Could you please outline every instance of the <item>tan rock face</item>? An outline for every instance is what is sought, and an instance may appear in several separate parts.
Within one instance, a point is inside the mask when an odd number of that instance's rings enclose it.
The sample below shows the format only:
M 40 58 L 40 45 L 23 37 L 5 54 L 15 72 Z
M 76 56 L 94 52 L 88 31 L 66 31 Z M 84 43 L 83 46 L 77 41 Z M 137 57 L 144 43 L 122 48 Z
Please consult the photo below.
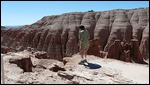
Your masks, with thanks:
M 141 53 L 143 58 L 148 59 L 149 57 L 149 23 L 146 28 L 143 30 L 142 39 L 140 43 L 140 44 L 139 48 L 140 52 Z
M 96 40 L 91 40 L 90 43 L 89 50 L 88 48 L 87 54 L 90 55 L 100 56 L 101 58 L 100 53 L 100 49 L 98 39 L 94 39 Z
M 103 51 L 108 52 L 108 57 L 124 60 L 126 61 L 125 56 L 130 58 L 138 62 L 142 62 L 143 57 L 144 59 L 149 58 L 149 8 L 140 8 L 142 9 L 122 10 L 115 10 L 102 12 L 98 12 L 72 13 L 68 13 L 60 15 L 52 16 L 48 16 L 44 17 L 40 20 L 30 25 L 26 25 L 20 28 L 15 29 L 11 29 L 5 30 L 1 29 L 1 37 L 4 39 L 1 39 L 1 45 L 7 46 L 19 50 L 23 50 L 27 48 L 27 47 L 31 47 L 40 51 L 44 51 L 48 54 L 47 58 L 61 60 L 66 56 L 70 56 L 79 52 L 78 41 L 78 28 L 77 26 L 82 24 L 86 27 L 90 34 L 90 40 L 93 40 L 98 39 L 98 43 L 91 43 L 88 53 L 89 54 L 100 56 L 99 53 Z M 131 41 L 131 40 L 136 38 L 138 43 L 134 43 Z M 118 54 L 114 54 L 110 49 L 116 49 L 116 53 Z M 116 40 L 120 40 L 120 42 L 114 45 L 111 45 L 116 42 L 114 41 Z M 134 45 L 130 45 L 124 46 L 126 43 L 129 44 L 133 43 L 133 44 Z M 125 43 L 122 47 L 121 43 Z M 119 49 L 118 47 L 114 46 L 119 46 Z M 91 51 L 94 50 L 96 51 Z M 126 60 L 129 61 L 131 60 Z
M 123 51 L 123 49 L 121 45 L 121 41 L 119 40 L 115 40 L 115 41 L 110 47 L 108 51 L 108 58 L 111 58 L 120 59 L 120 57 Z

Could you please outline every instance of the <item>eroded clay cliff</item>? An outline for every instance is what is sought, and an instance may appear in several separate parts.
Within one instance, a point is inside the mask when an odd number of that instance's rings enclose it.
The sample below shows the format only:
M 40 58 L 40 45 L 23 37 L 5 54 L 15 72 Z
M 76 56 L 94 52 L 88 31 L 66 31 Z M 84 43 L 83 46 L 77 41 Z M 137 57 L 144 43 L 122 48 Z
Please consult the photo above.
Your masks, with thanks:
M 30 25 L 26 25 L 19 28 L 5 30 L 1 29 L 1 41 L 1 45 L 16 49 L 17 50 L 23 50 L 27 48 L 27 47 L 31 47 L 36 49 L 40 51 L 44 51 L 47 52 L 47 58 L 62 60 L 62 58 L 66 56 L 70 56 L 79 52 L 78 40 L 78 26 L 82 24 L 86 27 L 90 34 L 90 40 L 92 41 L 88 53 L 93 55 L 100 56 L 100 51 L 104 51 L 104 52 L 108 53 L 108 58 L 113 58 L 126 61 L 131 61 L 143 63 L 143 58 L 145 59 L 149 58 L 149 8 L 138 8 L 140 9 L 122 10 L 122 9 L 100 12 L 81 12 L 67 13 L 60 15 L 50 16 L 46 16 L 44 17 L 40 20 Z M 93 52 L 94 48 L 96 50 Z

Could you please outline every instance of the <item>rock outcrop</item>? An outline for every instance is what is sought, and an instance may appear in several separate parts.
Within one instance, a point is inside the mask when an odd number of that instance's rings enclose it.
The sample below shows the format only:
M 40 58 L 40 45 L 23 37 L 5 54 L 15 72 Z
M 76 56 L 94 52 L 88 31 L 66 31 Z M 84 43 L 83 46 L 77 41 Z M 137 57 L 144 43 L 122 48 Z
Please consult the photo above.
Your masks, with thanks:
M 88 55 L 93 55 L 102 57 L 100 55 L 100 49 L 98 39 L 94 39 L 96 40 L 91 40 L 90 43 L 89 48 L 87 52 Z
M 40 59 L 36 58 L 33 53 L 26 50 L 18 52 L 17 52 L 10 52 L 6 54 L 1 54 L 2 61 L 1 62 L 3 61 L 4 68 L 4 72 L 5 82 L 7 84 L 141 84 L 146 83 L 144 84 L 149 84 L 149 65 L 144 64 L 132 63 L 128 63 L 121 61 L 113 59 L 107 59 L 101 58 L 97 56 L 91 55 L 87 55 L 87 62 L 83 64 L 78 64 L 81 60 L 81 56 L 77 54 L 74 55 L 70 57 L 66 57 L 62 59 L 67 62 L 64 66 L 63 62 L 59 61 L 55 59 Z M 28 69 L 31 69 L 32 67 L 32 72 Z M 129 51 L 128 51 L 124 53 L 129 53 Z M 2 77 L 1 80 L 2 82 Z
M 31 60 L 30 55 L 26 54 L 23 55 L 13 54 L 13 58 L 11 58 L 9 59 L 9 63 L 17 64 L 17 66 L 21 68 L 21 70 L 22 68 L 24 72 L 32 72 L 32 67 L 33 65 Z
M 11 49 L 5 46 L 1 46 L 1 53 L 5 53 L 3 54 L 10 52 L 11 50 Z
M 127 57 L 131 58 L 133 60 L 141 63 L 144 57 L 144 59 L 150 58 L 149 57 L 149 8 L 138 8 L 140 9 L 136 9 L 126 10 L 120 9 L 116 10 L 100 12 L 83 12 L 67 13 L 60 15 L 50 16 L 46 16 L 44 17 L 40 20 L 30 25 L 26 25 L 19 28 L 5 30 L 1 29 L 1 37 L 4 39 L 1 39 L 1 45 L 2 45 L 13 48 L 18 50 L 18 51 L 26 49 L 27 47 L 31 47 L 40 51 L 44 51 L 47 52 L 47 58 L 61 60 L 66 56 L 70 56 L 79 52 L 78 40 L 78 25 L 83 25 L 86 27 L 90 34 L 90 40 L 93 41 L 97 39 L 98 39 L 97 42 L 92 42 L 89 49 L 89 54 L 100 56 L 100 51 L 108 52 L 108 58 L 113 58 L 121 60 L 130 61 L 125 59 Z M 109 49 L 116 49 L 116 54 Z M 133 45 L 123 46 L 122 47 L 121 42 L 124 45 L 128 44 L 132 44 Z M 119 40 L 119 42 L 114 45 L 115 41 L 115 40 Z M 138 41 L 132 41 L 132 39 L 136 39 Z M 120 48 L 116 47 L 115 46 L 120 46 L 118 47 Z

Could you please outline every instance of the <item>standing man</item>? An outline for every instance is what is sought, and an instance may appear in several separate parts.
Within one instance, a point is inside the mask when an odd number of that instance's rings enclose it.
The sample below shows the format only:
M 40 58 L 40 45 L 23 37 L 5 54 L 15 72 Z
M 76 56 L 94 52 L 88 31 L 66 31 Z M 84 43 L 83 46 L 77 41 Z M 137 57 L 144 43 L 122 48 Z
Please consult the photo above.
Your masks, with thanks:
M 86 58 L 88 47 L 89 49 L 89 38 L 90 38 L 88 30 L 86 29 L 85 28 L 82 24 L 80 27 L 79 25 L 79 44 L 80 48 L 79 51 L 80 49 L 80 54 L 82 59 L 80 63 L 79 61 L 79 64 L 84 64 L 82 63 L 87 62 Z

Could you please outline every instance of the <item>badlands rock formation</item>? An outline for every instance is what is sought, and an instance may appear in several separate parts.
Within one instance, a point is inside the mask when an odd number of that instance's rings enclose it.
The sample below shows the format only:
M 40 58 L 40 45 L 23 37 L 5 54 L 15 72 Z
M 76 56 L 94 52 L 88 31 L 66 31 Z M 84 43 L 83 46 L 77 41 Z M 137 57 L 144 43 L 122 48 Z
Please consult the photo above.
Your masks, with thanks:
M 148 59 L 149 57 L 149 8 L 138 8 L 140 9 L 136 9 L 126 10 L 120 9 L 108 11 L 100 12 L 83 12 L 67 13 L 60 15 L 46 16 L 44 17 L 40 20 L 30 25 L 26 25 L 19 28 L 5 30 L 1 29 L 1 45 L 9 47 L 15 49 L 19 51 L 26 49 L 27 47 L 31 47 L 36 49 L 40 51 L 44 51 L 47 52 L 47 58 L 61 60 L 66 56 L 70 56 L 79 52 L 78 40 L 78 26 L 82 24 L 86 27 L 90 34 L 91 45 L 88 51 L 88 54 L 90 54 L 102 57 L 100 52 L 104 52 L 106 53 L 108 58 L 114 58 L 120 60 L 131 62 L 132 61 L 140 63 L 144 63 L 142 59 Z

